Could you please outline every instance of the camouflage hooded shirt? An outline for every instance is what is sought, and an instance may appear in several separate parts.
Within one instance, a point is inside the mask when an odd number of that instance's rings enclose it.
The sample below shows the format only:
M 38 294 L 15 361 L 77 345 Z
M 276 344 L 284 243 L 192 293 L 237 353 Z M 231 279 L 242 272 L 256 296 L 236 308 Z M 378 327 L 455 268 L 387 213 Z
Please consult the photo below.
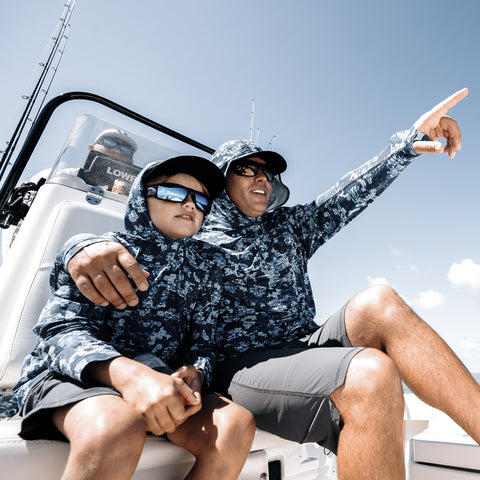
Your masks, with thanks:
M 151 222 L 143 193 L 142 178 L 155 164 L 151 164 L 139 175 L 132 186 L 125 217 L 126 232 L 107 233 L 102 238 L 122 243 L 138 261 L 142 268 L 150 272 L 148 292 L 137 292 L 140 300 L 138 306 L 119 311 L 112 307 L 99 307 L 85 299 L 71 279 L 64 265 L 63 257 L 59 256 L 52 269 L 51 279 L 52 293 L 34 329 L 38 337 L 36 348 L 25 361 L 22 370 L 22 376 L 15 389 L 21 407 L 29 389 L 51 371 L 82 381 L 82 371 L 90 362 L 105 361 L 120 356 L 134 357 L 145 354 L 153 354 L 174 370 L 182 365 L 191 364 L 204 371 L 206 383 L 210 380 L 213 366 L 217 305 L 221 298 L 222 282 L 212 262 L 208 262 L 199 250 L 200 243 L 191 238 L 173 240 L 161 233 Z
M 217 359 L 228 359 L 248 350 L 260 349 L 297 339 L 316 330 L 314 298 L 307 270 L 308 262 L 318 248 L 339 231 L 379 196 L 417 155 L 413 152 L 412 143 L 418 137 L 424 138 L 423 134 L 412 129 L 393 135 L 385 149 L 377 156 L 346 175 L 334 186 L 311 203 L 289 207 L 269 208 L 266 213 L 256 218 L 250 217 L 238 210 L 225 193 L 216 200 L 211 214 L 196 237 L 212 247 L 211 254 L 217 257 L 216 263 L 222 266 L 224 278 L 224 294 L 217 330 Z M 284 187 L 277 175 L 272 182 L 270 205 L 275 205 L 277 194 L 282 196 Z M 228 172 L 229 162 L 221 161 L 222 152 L 217 150 L 214 156 L 221 159 L 216 162 L 223 172 Z
M 315 321 L 315 305 L 307 269 L 308 261 L 320 246 L 330 239 L 378 197 L 416 157 L 412 147 L 414 141 L 429 138 L 412 128 L 393 135 L 384 150 L 375 157 L 346 175 L 335 185 L 312 202 L 291 207 L 279 207 L 279 198 L 288 196 L 278 174 L 273 181 L 268 212 L 256 218 L 250 217 L 238 210 L 225 193 L 215 200 L 212 211 L 195 237 L 203 242 L 206 256 L 223 270 L 224 291 L 219 313 L 216 335 L 216 361 L 227 359 L 249 350 L 260 349 L 297 339 L 316 330 L 319 326 Z M 105 240 L 92 235 L 74 236 L 63 251 L 65 265 L 83 246 Z M 225 174 L 231 162 L 215 161 Z

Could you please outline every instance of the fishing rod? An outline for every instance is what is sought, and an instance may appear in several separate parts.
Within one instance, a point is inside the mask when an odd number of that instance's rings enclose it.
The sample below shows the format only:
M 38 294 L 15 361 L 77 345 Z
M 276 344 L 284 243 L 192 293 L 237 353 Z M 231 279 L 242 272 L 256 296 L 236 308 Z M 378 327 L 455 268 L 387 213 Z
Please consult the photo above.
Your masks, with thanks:
M 39 63 L 41 70 L 39 77 L 30 95 L 23 95 L 22 98 L 27 101 L 26 106 L 7 146 L 3 153 L 0 163 L 0 180 L 2 179 L 9 165 L 11 165 L 11 159 L 18 143 L 22 136 L 28 121 L 34 122 L 31 117 L 32 111 L 36 108 L 37 116 L 44 102 L 57 71 L 68 39 L 68 35 L 70 28 L 70 20 L 76 0 L 69 0 L 64 5 L 64 9 L 55 29 L 54 33 L 49 41 L 52 43 L 46 60 Z M 43 98 L 39 103 L 38 100 L 43 93 Z M 50 78 L 47 85 L 47 80 L 50 74 Z

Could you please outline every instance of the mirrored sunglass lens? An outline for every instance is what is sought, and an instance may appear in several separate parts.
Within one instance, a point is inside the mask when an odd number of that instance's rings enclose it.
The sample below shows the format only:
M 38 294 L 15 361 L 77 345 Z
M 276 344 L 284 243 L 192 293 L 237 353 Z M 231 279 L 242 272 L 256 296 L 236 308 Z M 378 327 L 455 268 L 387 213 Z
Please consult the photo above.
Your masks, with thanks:
M 188 195 L 188 191 L 179 187 L 172 187 L 158 186 L 157 191 L 157 198 L 170 201 L 177 202 L 183 202 Z
M 157 198 L 163 200 L 181 203 L 186 199 L 190 192 L 188 189 L 180 187 L 170 187 L 158 185 L 157 190 Z M 210 206 L 210 200 L 205 196 L 199 193 L 192 191 L 195 203 L 197 207 L 203 212 L 207 211 Z
M 240 165 L 236 166 L 236 172 L 243 176 L 247 176 L 252 177 L 257 175 L 260 169 L 265 175 L 268 181 L 271 182 L 274 177 L 273 173 L 268 170 L 262 166 L 254 164 L 249 164 L 245 165 Z
M 132 155 L 133 153 L 133 148 L 128 145 L 124 144 L 120 144 L 119 147 L 122 153 L 129 154 L 127 155 Z
M 196 193 L 195 196 L 195 202 L 199 209 L 203 211 L 206 211 L 209 207 L 210 203 L 208 198 L 202 195 Z
M 257 169 L 253 166 L 243 165 L 242 167 L 242 165 L 238 167 L 239 172 L 243 175 L 246 176 L 255 176 L 258 169 Z
M 118 146 L 121 152 L 130 155 L 134 154 L 133 153 L 133 151 L 132 147 L 126 144 L 119 142 L 116 140 L 112 138 L 108 137 L 101 139 L 101 143 L 106 147 L 110 149 L 112 149 Z
M 105 147 L 109 148 L 113 148 L 117 145 L 117 141 L 111 138 L 107 137 L 106 137 L 102 139 L 101 142 Z

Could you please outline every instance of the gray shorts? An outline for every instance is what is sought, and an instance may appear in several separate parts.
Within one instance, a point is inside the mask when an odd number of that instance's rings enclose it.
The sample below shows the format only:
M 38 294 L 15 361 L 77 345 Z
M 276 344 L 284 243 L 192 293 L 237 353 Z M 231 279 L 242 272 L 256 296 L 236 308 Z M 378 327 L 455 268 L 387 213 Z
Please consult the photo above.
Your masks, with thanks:
M 319 329 L 304 338 L 272 348 L 243 353 L 235 358 L 217 364 L 214 376 L 214 388 L 222 393 L 229 395 L 233 401 L 248 409 L 254 415 L 258 427 L 281 437 L 301 443 L 315 442 L 336 453 L 340 431 L 340 413 L 330 399 L 330 394 L 343 384 L 350 361 L 362 348 L 353 348 L 346 334 L 344 314 L 345 305 L 327 320 Z

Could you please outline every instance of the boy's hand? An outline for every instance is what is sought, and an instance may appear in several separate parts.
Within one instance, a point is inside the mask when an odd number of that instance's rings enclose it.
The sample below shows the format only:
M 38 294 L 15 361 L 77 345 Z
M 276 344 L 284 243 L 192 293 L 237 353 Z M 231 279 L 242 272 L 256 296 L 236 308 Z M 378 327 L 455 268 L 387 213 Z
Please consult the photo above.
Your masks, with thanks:
M 189 417 L 201 409 L 201 402 L 199 394 L 195 392 L 181 379 L 149 369 L 149 372 L 138 374 L 119 390 L 125 400 L 141 413 L 147 425 L 148 430 L 157 435 L 165 433 L 171 433 Z
M 134 306 L 138 304 L 138 298 L 127 275 L 129 275 L 138 289 L 143 292 L 148 289 L 148 272 L 143 271 L 137 262 L 121 244 L 113 242 L 99 242 L 88 246 L 79 251 L 69 262 L 67 266 L 69 273 L 83 295 L 89 300 L 98 305 L 106 306 L 110 303 L 118 309 L 123 309 L 129 306 Z
M 142 415 L 148 430 L 157 435 L 174 432 L 178 426 L 184 422 L 192 415 L 201 409 L 201 402 L 200 395 L 192 390 L 183 379 L 166 374 L 160 373 L 143 364 L 125 357 L 117 357 L 111 360 L 103 362 L 93 362 L 86 367 L 84 374 L 86 380 L 93 380 L 113 387 L 122 394 L 123 399 Z
M 192 364 L 188 366 L 184 366 L 175 371 L 172 376 L 183 379 L 183 380 L 192 390 L 200 395 L 201 389 L 203 384 L 204 378 L 203 372 L 196 369 Z

